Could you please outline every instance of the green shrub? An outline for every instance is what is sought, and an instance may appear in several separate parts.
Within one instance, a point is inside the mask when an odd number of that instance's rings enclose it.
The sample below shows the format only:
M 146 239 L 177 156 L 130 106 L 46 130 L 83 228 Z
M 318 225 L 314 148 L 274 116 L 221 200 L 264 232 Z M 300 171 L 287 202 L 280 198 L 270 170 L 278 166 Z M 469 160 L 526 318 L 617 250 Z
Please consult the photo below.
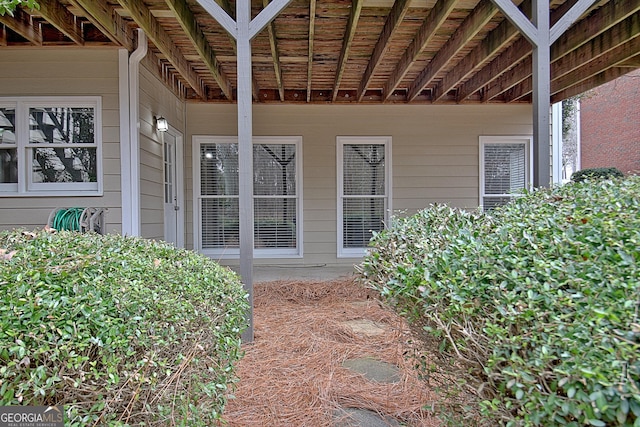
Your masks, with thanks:
M 0 233 L 0 287 L 2 291 L 0 307 L 0 405 L 64 405 L 68 425 L 161 425 L 210 426 L 219 421 L 229 391 L 236 381 L 233 365 L 242 356 L 239 336 L 245 327 L 246 295 L 234 273 L 195 253 L 148 240 L 110 235 L 14 231 Z
M 624 175 L 620 170 L 614 167 L 603 167 L 601 168 L 588 168 L 577 171 L 572 174 L 571 179 L 574 182 L 581 182 L 590 179 L 601 179 L 622 178 Z
M 526 195 L 489 214 L 467 213 L 437 205 L 409 218 L 396 220 L 390 230 L 377 234 L 372 241 L 373 247 L 361 266 L 363 279 L 413 322 L 422 325 L 440 345 L 440 350 L 454 357 L 458 364 L 467 367 L 483 390 L 480 410 L 488 425 L 503 423 L 514 426 L 640 425 L 640 176 L 618 180 L 605 180 L 571 184 Z

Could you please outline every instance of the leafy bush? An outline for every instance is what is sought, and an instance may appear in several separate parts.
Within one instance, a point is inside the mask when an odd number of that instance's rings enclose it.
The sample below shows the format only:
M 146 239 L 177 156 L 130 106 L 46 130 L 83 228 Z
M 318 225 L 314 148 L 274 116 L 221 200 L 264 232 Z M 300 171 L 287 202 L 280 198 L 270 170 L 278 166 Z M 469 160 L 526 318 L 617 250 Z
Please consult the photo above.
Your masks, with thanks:
M 177 249 L 167 244 L 142 239 L 92 234 L 12 231 L 0 233 L 0 287 L 2 291 L 0 307 L 0 405 L 64 405 L 68 425 L 161 425 L 210 426 L 219 421 L 230 388 L 236 380 L 232 366 L 241 356 L 239 335 L 245 327 L 246 294 L 234 273 L 193 252 Z
M 571 179 L 574 182 L 581 182 L 590 179 L 601 179 L 622 178 L 624 175 L 620 170 L 614 167 L 604 167 L 602 168 L 588 168 L 577 171 L 572 174 Z
M 574 183 L 557 188 L 536 191 L 488 214 L 462 212 L 443 206 L 434 206 L 411 217 L 396 219 L 390 229 L 374 236 L 371 251 L 361 266 L 363 279 L 413 322 L 424 326 L 432 339 L 437 339 L 441 350 L 469 369 L 482 393 L 481 411 L 488 425 L 503 423 L 513 426 L 640 425 L 640 176 L 623 179 Z

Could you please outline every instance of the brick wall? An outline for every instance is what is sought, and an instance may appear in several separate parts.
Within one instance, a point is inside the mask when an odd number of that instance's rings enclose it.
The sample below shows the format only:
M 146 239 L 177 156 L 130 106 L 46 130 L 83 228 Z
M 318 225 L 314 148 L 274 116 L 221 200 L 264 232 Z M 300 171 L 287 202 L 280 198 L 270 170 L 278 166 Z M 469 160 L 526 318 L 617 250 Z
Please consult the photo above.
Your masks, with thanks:
M 606 167 L 616 167 L 625 173 L 634 172 L 640 175 L 640 70 L 636 70 L 586 93 L 580 100 L 581 140 L 581 168 Z

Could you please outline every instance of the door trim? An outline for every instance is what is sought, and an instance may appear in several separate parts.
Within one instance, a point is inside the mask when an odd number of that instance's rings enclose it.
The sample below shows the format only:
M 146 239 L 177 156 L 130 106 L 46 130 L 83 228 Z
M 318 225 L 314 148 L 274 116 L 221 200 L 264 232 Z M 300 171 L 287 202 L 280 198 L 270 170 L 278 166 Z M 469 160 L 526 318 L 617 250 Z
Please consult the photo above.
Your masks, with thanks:
M 185 206 L 184 183 L 184 161 L 183 146 L 184 140 L 183 133 L 169 124 L 169 129 L 166 133 L 170 134 L 175 137 L 176 150 L 175 157 L 176 177 L 175 188 L 179 209 L 177 213 L 176 241 L 174 246 L 184 248 L 185 244 Z M 164 134 L 163 132 L 162 143 L 164 146 Z M 165 217 L 162 222 L 166 221 Z

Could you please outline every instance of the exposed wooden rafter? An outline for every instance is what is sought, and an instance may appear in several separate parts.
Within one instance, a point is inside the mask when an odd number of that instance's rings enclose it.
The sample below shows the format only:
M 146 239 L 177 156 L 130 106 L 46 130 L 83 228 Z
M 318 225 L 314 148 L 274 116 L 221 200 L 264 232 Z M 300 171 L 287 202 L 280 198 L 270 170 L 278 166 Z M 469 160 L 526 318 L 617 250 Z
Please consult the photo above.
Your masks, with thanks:
M 517 37 L 519 33 L 516 27 L 511 24 L 507 19 L 500 23 L 498 27 L 489 33 L 486 38 L 449 72 L 445 76 L 442 81 L 437 84 L 432 93 L 432 102 L 436 102 L 443 98 L 447 93 L 473 72 L 473 70 L 477 69 L 484 65 L 484 61 L 500 51 Z M 527 0 L 521 4 L 520 8 L 528 17 L 531 13 L 531 1 Z M 474 92 L 480 88 L 477 86 Z
M 628 73 L 629 69 L 625 67 L 611 67 L 581 82 L 551 96 L 551 102 L 554 103 L 559 102 L 565 99 L 585 93 L 591 89 L 609 82 Z M 640 64 L 640 54 L 630 59 L 630 61 Z
M 611 67 L 607 64 L 616 64 L 614 65 L 623 64 L 630 59 L 635 57 L 640 51 L 640 37 L 637 37 L 627 42 L 608 52 L 595 60 L 589 61 L 581 67 L 576 69 L 562 77 L 552 82 L 551 91 L 552 95 L 560 92 L 580 82 L 596 75 Z
M 33 44 L 38 45 L 42 45 L 43 40 L 41 31 L 39 26 L 34 25 L 31 16 L 20 9 L 15 9 L 13 18 L 8 15 L 0 16 L 0 23 L 3 24 Z
M 228 0 L 215 0 L 218 5 L 226 12 L 228 16 L 232 18 L 235 17 L 235 10 L 231 6 Z M 260 89 L 255 76 L 252 76 L 252 94 L 254 101 L 260 102 L 261 98 L 259 97 Z M 227 33 L 229 40 L 232 45 L 233 50 L 235 55 L 237 53 L 237 44 L 235 39 L 233 35 Z M 235 61 L 237 57 L 233 57 L 230 61 Z
M 19 7 L 13 16 L 0 17 L 0 48 L 61 47 L 77 48 L 122 47 L 131 52 L 136 48 L 136 29 L 140 27 L 147 35 L 149 48 L 142 64 L 180 98 L 226 103 L 237 102 L 237 80 L 239 51 L 236 6 L 249 7 L 250 69 L 252 102 L 269 103 L 408 103 L 413 104 L 494 103 L 519 102 L 540 104 L 541 98 L 532 97 L 534 57 L 551 77 L 548 90 L 554 99 L 614 75 L 621 70 L 630 71 L 640 67 L 631 43 L 640 33 L 640 0 L 547 0 L 538 0 L 535 15 L 549 21 L 541 35 L 531 10 L 532 0 L 342 0 L 292 2 L 289 13 L 272 22 L 273 12 L 288 7 L 289 0 L 168 0 L 40 0 L 40 10 Z M 543 45 L 552 40 L 549 58 L 537 56 L 527 37 Z
M 358 101 L 362 100 L 365 94 L 370 81 L 374 74 L 376 69 L 380 63 L 391 39 L 409 10 L 410 0 L 395 0 L 394 4 L 390 12 L 385 21 L 383 29 L 376 43 L 359 87 L 357 97 Z
M 554 61 L 569 53 L 628 17 L 640 10 L 640 3 L 635 0 L 622 0 L 609 3 L 598 10 L 563 34 L 551 48 L 551 60 Z M 487 91 L 485 100 L 490 100 L 523 81 L 531 76 L 531 58 L 517 65 L 507 73 L 501 75 Z
M 56 0 L 39 0 L 39 14 L 44 17 L 47 21 L 75 43 L 79 45 L 84 45 L 84 39 L 81 28 L 74 15 L 65 7 Z
M 185 99 L 187 95 L 186 92 L 186 88 L 180 79 L 176 75 L 175 71 L 170 71 L 167 63 L 162 61 L 151 51 L 148 51 L 141 63 L 154 75 L 161 81 L 164 82 L 165 86 L 175 94 L 179 99 Z
M 386 100 L 391 96 L 423 49 L 428 45 L 435 35 L 436 31 L 440 28 L 454 8 L 456 0 L 438 0 L 434 6 L 429 12 L 420 29 L 396 66 L 385 86 L 383 96 Z
M 284 101 L 284 89 L 282 77 L 282 72 L 280 62 L 280 57 L 277 44 L 276 31 L 274 21 L 270 21 L 267 27 L 273 63 L 275 76 L 276 80 L 277 88 L 281 101 Z M 265 7 L 269 4 L 270 0 L 263 0 L 263 6 Z
M 313 67 L 314 42 L 315 26 L 316 4 L 316 0 L 310 0 L 309 13 L 308 57 L 307 70 L 307 83 L 306 98 L 306 102 L 310 102 L 311 98 Z
M 500 76 L 504 71 L 509 69 L 513 64 L 517 63 L 531 54 L 532 48 L 530 43 L 524 38 L 520 38 L 513 43 L 510 48 L 504 51 L 467 81 L 459 87 L 456 100 L 458 102 L 462 102 L 487 85 L 491 83 Z M 483 101 L 487 96 L 483 94 Z
M 603 71 L 603 67 L 608 68 L 603 64 L 618 64 L 634 56 L 639 50 L 637 33 L 634 29 L 640 28 L 640 15 L 634 14 L 623 21 L 574 50 L 552 62 L 551 70 L 552 80 L 552 94 L 564 90 L 569 86 L 577 83 Z M 504 101 L 510 102 L 520 99 L 532 92 L 532 79 L 528 78 L 510 89 Z M 590 63 L 590 67 L 585 66 Z
M 98 28 L 113 42 L 125 48 L 130 51 L 134 49 L 133 33 L 131 29 L 119 15 L 115 12 L 114 8 L 104 1 L 90 0 L 69 0 L 71 4 L 83 11 L 86 17 Z
M 452 58 L 494 17 L 498 10 L 491 2 L 491 0 L 481 0 L 478 4 L 429 63 L 420 73 L 418 77 L 409 87 L 407 96 L 409 101 L 415 99 L 420 93 L 433 79 L 439 71 L 443 69 Z
M 189 8 L 185 0 L 166 0 L 167 5 L 174 13 L 180 25 L 187 36 L 193 44 L 201 59 L 209 70 L 224 94 L 229 100 L 233 100 L 233 93 L 231 84 L 228 78 L 224 72 L 214 52 L 204 34 L 194 15 Z
M 205 101 L 207 98 L 205 88 L 201 78 L 195 72 L 191 66 L 163 28 L 153 16 L 148 8 L 142 0 L 118 0 L 119 4 L 128 11 L 136 23 L 144 30 L 148 37 L 191 87 L 197 95 Z
M 333 87 L 333 93 L 332 98 L 334 102 L 337 98 L 339 88 L 346 65 L 353 40 L 362 8 L 364 0 L 352 0 L 351 13 L 350 13 L 348 22 L 338 62 L 335 79 Z

